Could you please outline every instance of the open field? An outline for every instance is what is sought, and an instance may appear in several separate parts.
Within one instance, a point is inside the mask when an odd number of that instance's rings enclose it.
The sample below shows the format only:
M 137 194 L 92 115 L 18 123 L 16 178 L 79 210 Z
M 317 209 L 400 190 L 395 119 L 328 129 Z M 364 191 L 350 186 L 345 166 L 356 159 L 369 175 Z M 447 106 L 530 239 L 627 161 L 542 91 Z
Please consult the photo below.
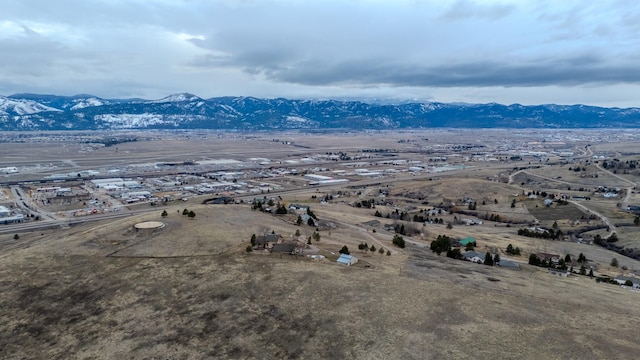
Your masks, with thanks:
M 518 230 L 532 226 L 549 227 L 554 221 L 565 234 L 604 225 L 606 220 L 616 225 L 617 245 L 640 249 L 640 226 L 633 225 L 635 216 L 620 206 L 637 204 L 637 193 L 605 200 L 594 186 L 631 188 L 640 176 L 594 168 L 599 178 L 587 178 L 567 169 L 600 154 L 632 161 L 638 156 L 621 153 L 629 147 L 597 143 L 598 133 L 584 132 L 582 140 L 565 140 L 554 132 L 534 133 L 500 130 L 483 132 L 442 130 L 431 132 L 378 132 L 355 134 L 310 134 L 296 133 L 242 134 L 198 132 L 170 135 L 159 133 L 135 134 L 140 140 L 111 147 L 92 146 L 76 139 L 37 142 L 32 156 L 22 156 L 28 143 L 0 144 L 8 153 L 1 166 L 19 166 L 21 173 L 1 176 L 5 204 L 12 210 L 41 204 L 40 215 L 61 226 L 55 229 L 29 231 L 30 219 L 0 236 L 0 358 L 161 358 L 460 359 L 545 358 L 630 359 L 640 351 L 636 333 L 640 292 L 574 274 L 564 278 L 527 264 L 530 254 L 551 253 L 576 259 L 583 253 L 597 275 L 616 276 L 640 269 L 640 262 L 592 244 L 572 242 L 578 235 L 560 241 L 518 236 Z M 46 202 L 44 195 L 29 195 L 40 187 L 69 185 L 74 192 L 97 191 L 79 176 L 65 183 L 40 180 L 51 173 L 97 169 L 135 180 L 142 187 L 146 178 L 180 182 L 180 187 L 198 185 L 211 172 L 242 174 L 234 183 L 249 183 L 230 205 L 204 205 L 202 201 L 222 196 L 214 193 L 121 205 L 122 218 L 108 218 L 109 214 L 55 219 L 51 214 L 81 205 Z M 428 248 L 437 235 L 477 239 L 476 252 L 497 254 L 520 264 L 520 271 L 440 257 Z M 251 236 L 274 233 L 296 243 L 301 255 L 277 254 L 258 248 L 247 254 Z M 308 205 L 319 218 L 318 225 L 295 224 L 303 209 L 279 215 L 252 209 L 254 198 L 275 209 L 278 204 Z M 544 207 L 543 195 L 531 200 L 524 195 L 534 191 L 592 198 Z M 302 173 L 350 178 L 348 183 L 330 186 L 310 186 Z M 335 262 L 343 245 L 360 260 L 349 268 Z M 157 167 L 154 162 L 208 161 L 222 165 Z M 394 224 L 407 229 L 405 249 L 393 245 Z M 159 220 L 165 226 L 155 229 L 135 229 L 136 223 Z M 382 172 L 381 177 L 360 177 L 359 168 Z M 357 249 L 363 243 L 384 249 L 383 254 Z M 584 237 L 611 235 L 605 228 L 584 233 Z M 521 256 L 508 255 L 505 250 L 510 243 L 522 250 Z M 102 192 L 99 197 L 117 203 L 122 198 Z M 546 165 L 541 151 L 562 165 Z M 341 152 L 345 159 L 317 157 Z M 363 150 L 371 148 L 391 150 L 382 154 Z M 424 166 L 424 170 L 408 171 L 409 166 Z M 311 260 L 310 254 L 325 256 L 323 260 Z M 182 215 L 185 209 L 195 212 L 193 217 Z M 620 262 L 617 267 L 609 265 L 614 257 Z M 577 154 L 563 158 L 558 151 Z M 317 231 L 319 239 L 306 243 Z M 549 146 L 538 140 L 547 135 Z M 187 194 L 181 189 L 165 193 Z
M 198 209 L 198 215 L 193 221 L 177 214 L 166 217 L 167 228 L 149 236 L 131 234 L 130 223 L 104 224 L 94 228 L 71 229 L 25 248 L 3 251 L 0 272 L 3 280 L 0 317 L 3 324 L 2 356 L 64 358 L 73 353 L 79 358 L 104 356 L 161 357 L 205 356 L 229 358 L 246 357 L 375 358 L 469 358 L 509 357 L 516 350 L 521 357 L 542 356 L 546 358 L 589 357 L 624 358 L 638 350 L 633 329 L 634 305 L 640 295 L 609 285 L 600 285 L 585 277 L 557 279 L 538 269 L 526 266 L 519 272 L 452 260 L 412 246 L 391 256 L 363 258 L 374 267 L 343 267 L 328 261 L 315 262 L 290 256 L 243 254 L 247 236 L 259 227 L 242 227 L 227 221 L 235 218 L 240 224 L 252 210 L 220 207 Z M 295 228 L 270 215 L 258 222 L 285 234 Z M 341 223 L 324 241 L 352 231 Z M 463 345 L 475 341 L 473 353 Z M 515 347 L 502 345 L 506 336 Z
M 543 221 L 573 220 L 584 218 L 588 218 L 588 214 L 586 214 L 579 208 L 571 204 L 554 206 L 552 207 L 545 207 L 541 201 L 526 201 L 528 211 L 537 219 Z

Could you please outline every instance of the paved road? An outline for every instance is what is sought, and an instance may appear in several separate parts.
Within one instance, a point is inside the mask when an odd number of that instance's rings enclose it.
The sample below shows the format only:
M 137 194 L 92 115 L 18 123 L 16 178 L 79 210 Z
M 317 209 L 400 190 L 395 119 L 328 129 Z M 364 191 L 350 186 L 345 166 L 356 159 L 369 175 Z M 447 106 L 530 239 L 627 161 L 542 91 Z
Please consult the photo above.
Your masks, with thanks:
M 98 221 L 121 218 L 145 213 L 158 211 L 158 208 L 149 208 L 147 209 L 141 209 L 123 212 L 104 214 L 99 214 L 89 215 L 81 217 L 69 219 L 49 219 L 4 225 L 0 226 L 0 234 L 15 233 L 21 233 L 39 230 L 61 228 Z

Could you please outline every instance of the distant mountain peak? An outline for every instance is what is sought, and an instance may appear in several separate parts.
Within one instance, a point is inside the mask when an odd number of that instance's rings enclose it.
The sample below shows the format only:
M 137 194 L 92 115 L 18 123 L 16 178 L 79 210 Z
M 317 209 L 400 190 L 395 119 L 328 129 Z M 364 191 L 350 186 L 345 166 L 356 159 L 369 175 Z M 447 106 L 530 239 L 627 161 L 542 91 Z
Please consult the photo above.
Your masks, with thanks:
M 199 97 L 193 94 L 184 92 L 186 93 L 179 93 L 170 95 L 161 99 L 149 101 L 152 103 L 156 103 L 179 102 L 184 102 L 199 101 L 204 100 Z
M 158 100 L 124 99 L 103 99 L 90 95 L 61 96 L 30 94 L 18 94 L 7 97 L 0 96 L 0 131 L 23 130 L 105 130 L 128 129 L 214 129 L 239 131 L 304 129 L 371 129 L 376 130 L 410 128 L 417 129 L 440 128 L 640 128 L 640 108 L 609 108 L 581 105 L 547 105 L 461 104 L 426 101 L 385 101 L 379 98 L 370 103 L 365 100 L 257 98 L 249 96 L 236 97 L 232 96 L 204 99 L 189 93 L 177 93 Z

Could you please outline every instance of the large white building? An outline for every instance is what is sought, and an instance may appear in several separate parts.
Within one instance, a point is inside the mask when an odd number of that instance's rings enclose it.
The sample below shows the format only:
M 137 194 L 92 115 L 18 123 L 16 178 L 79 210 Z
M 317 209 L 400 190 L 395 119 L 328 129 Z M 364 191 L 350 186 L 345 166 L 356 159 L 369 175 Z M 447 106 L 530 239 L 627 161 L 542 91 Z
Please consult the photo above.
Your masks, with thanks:
M 10 215 L 11 211 L 7 208 L 4 206 L 0 205 L 0 217 L 6 217 Z

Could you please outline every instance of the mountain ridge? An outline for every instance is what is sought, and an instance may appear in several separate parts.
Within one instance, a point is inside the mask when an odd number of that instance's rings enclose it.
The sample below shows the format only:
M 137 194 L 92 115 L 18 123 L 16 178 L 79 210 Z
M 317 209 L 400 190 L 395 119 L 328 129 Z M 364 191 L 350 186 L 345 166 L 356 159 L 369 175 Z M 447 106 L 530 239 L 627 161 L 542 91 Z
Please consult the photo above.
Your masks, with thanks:
M 358 100 L 262 98 L 246 96 L 225 96 L 205 99 L 185 92 L 170 95 L 156 100 L 134 99 L 107 99 L 87 94 L 68 96 L 33 94 L 15 94 L 8 96 L 0 96 L 0 131 L 68 130 L 167 129 L 208 129 L 249 131 L 253 130 L 322 129 L 338 128 L 360 130 L 358 129 L 447 128 L 640 128 L 640 108 L 609 108 L 579 104 L 569 105 L 547 104 L 542 105 L 500 104 L 496 103 L 480 104 L 402 101 L 394 104 L 382 102 L 370 103 Z

